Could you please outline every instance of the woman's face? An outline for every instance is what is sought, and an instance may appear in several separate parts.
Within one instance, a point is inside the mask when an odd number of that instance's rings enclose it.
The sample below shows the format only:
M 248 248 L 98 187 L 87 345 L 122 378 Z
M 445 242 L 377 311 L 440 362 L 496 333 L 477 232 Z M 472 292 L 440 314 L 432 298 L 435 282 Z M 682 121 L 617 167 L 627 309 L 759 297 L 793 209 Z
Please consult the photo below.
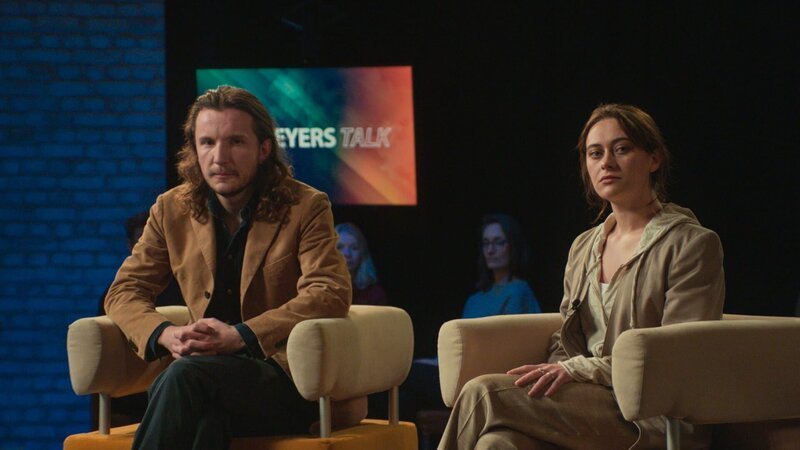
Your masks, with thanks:
M 357 239 L 353 234 L 346 232 L 341 232 L 339 235 L 339 240 L 336 248 L 342 253 L 345 258 L 348 269 L 351 274 L 356 272 L 356 271 L 360 265 L 362 256 L 362 250 Z
M 614 204 L 648 202 L 652 199 L 652 189 L 650 175 L 660 167 L 660 157 L 655 153 L 651 154 L 633 143 L 620 126 L 617 119 L 607 118 L 596 123 L 587 134 L 586 147 L 586 167 L 594 189 L 598 196 Z
M 482 250 L 486 263 L 488 269 L 494 271 L 508 269 L 510 262 L 510 247 L 502 228 L 499 223 L 491 223 L 484 227 L 482 239 Z

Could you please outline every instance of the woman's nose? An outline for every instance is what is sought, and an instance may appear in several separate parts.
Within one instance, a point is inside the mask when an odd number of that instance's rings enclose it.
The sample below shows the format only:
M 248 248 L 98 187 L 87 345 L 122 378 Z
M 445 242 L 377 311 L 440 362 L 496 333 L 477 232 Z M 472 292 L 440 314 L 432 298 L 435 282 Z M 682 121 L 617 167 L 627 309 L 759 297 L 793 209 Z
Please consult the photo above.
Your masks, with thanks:
M 612 151 L 609 151 L 604 153 L 603 157 L 601 160 L 601 166 L 604 168 L 610 167 L 614 167 L 615 165 L 615 159 L 614 155 Z

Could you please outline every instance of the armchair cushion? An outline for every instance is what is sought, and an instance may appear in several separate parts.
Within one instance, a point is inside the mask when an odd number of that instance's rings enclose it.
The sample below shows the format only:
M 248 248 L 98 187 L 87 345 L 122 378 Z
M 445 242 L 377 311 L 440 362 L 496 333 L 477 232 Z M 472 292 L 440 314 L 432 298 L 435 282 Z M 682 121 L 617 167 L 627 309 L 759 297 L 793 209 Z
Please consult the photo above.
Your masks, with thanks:
M 629 330 L 623 333 L 615 344 L 612 370 L 615 394 L 624 417 L 630 421 L 663 415 L 694 423 L 716 423 L 749 422 L 800 417 L 800 384 L 797 379 L 800 366 L 800 319 L 774 317 L 744 318 L 725 316 L 729 320 L 683 323 L 654 328 Z
M 117 397 L 145 391 L 158 374 L 173 360 L 167 357 L 156 361 L 148 362 L 141 359 L 133 352 L 120 329 L 106 316 L 79 319 L 70 325 L 67 334 L 67 349 L 70 378 L 74 392 L 80 395 L 94 393 L 102 393 Z M 189 312 L 185 306 L 165 306 L 156 309 L 176 325 L 186 325 L 189 321 Z
M 439 329 L 438 348 L 441 393 L 445 405 L 452 407 L 464 384 L 477 376 L 490 373 L 504 373 L 510 369 L 521 365 L 546 361 L 550 336 L 560 327 L 563 318 L 557 313 L 530 314 L 494 316 L 474 319 L 458 319 L 447 322 Z
M 384 421 L 367 419 L 354 427 L 333 432 L 330 438 L 315 438 L 304 436 L 251 437 L 233 439 L 230 450 L 352 450 L 371 449 L 394 450 L 417 450 L 417 434 L 413 423 L 401 422 L 397 425 L 389 425 Z M 112 428 L 110 434 L 104 435 L 94 432 L 71 435 L 65 439 L 63 450 L 129 450 L 138 424 L 116 428 Z
M 381 306 L 352 305 L 347 318 L 309 320 L 301 322 L 293 328 L 287 344 L 287 356 L 294 381 L 301 395 L 308 400 L 317 400 L 323 396 L 329 396 L 335 400 L 348 399 L 386 390 L 403 382 L 409 372 L 413 356 L 413 329 L 410 317 L 403 309 Z

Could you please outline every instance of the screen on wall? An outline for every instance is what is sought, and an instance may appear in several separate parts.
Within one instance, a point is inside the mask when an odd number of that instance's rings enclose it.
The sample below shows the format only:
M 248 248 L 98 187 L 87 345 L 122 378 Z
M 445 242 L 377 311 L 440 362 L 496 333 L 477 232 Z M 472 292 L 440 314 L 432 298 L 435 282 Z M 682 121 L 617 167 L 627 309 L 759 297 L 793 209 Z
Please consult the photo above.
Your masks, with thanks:
M 333 203 L 343 205 L 417 205 L 412 86 L 411 66 L 386 67 L 197 69 L 196 73 L 198 94 L 221 85 L 230 85 L 247 89 L 261 100 L 277 121 L 277 140 L 287 151 L 294 167 L 296 178 L 328 193 Z

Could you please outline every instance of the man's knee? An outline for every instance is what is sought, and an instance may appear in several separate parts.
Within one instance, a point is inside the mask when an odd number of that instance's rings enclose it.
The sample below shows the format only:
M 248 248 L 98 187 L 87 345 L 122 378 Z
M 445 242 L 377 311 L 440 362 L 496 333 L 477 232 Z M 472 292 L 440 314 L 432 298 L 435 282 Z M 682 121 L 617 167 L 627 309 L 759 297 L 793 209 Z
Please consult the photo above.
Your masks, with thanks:
M 151 396 L 156 392 L 164 389 L 182 391 L 194 388 L 206 389 L 207 381 L 204 381 L 204 376 L 199 363 L 195 358 L 190 356 L 178 359 L 171 363 L 150 387 L 149 391 Z
M 174 361 L 166 368 L 164 372 L 164 376 L 168 378 L 174 378 L 181 379 L 186 377 L 192 373 L 196 365 L 191 357 L 184 357 Z

